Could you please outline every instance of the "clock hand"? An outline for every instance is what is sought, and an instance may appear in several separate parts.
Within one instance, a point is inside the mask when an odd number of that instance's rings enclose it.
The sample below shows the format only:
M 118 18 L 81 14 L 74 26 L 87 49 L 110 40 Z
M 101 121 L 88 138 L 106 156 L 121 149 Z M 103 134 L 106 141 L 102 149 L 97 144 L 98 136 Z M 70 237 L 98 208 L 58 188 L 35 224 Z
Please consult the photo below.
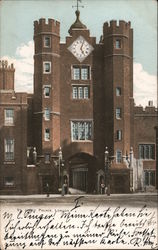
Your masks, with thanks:
M 84 53 L 83 48 L 82 50 L 84 42 L 83 40 L 80 50 L 81 48 L 81 52 Z

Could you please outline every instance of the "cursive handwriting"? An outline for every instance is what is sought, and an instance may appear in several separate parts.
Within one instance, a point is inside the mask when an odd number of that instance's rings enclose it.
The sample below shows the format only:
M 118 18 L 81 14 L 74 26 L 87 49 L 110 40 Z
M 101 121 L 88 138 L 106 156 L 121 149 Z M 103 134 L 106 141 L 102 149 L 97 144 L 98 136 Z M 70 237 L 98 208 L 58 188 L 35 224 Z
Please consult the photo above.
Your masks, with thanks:
M 144 205 L 143 207 L 134 209 L 125 207 L 108 207 L 98 204 L 94 207 L 85 207 L 82 201 L 83 197 L 81 196 L 74 200 L 74 203 L 66 208 L 62 206 L 48 205 L 46 208 L 42 205 L 38 207 L 33 206 L 24 208 L 20 207 L 10 208 L 2 208 L 1 221 L 3 226 L 2 229 L 2 240 L 5 250 L 13 249 L 35 249 L 72 248 L 77 248 L 77 249 L 85 247 L 92 248 L 98 247 L 103 249 L 111 247 L 114 248 L 119 248 L 128 245 L 128 248 L 147 248 L 154 249 L 157 242 L 157 231 L 156 224 L 157 216 L 156 211 Z
M 77 198 L 73 201 L 75 201 L 75 206 L 70 210 L 72 211 L 77 208 L 81 207 L 82 204 L 83 206 L 83 203 L 79 204 L 81 203 L 79 203 L 82 198 L 84 198 L 84 196 L 81 196 Z

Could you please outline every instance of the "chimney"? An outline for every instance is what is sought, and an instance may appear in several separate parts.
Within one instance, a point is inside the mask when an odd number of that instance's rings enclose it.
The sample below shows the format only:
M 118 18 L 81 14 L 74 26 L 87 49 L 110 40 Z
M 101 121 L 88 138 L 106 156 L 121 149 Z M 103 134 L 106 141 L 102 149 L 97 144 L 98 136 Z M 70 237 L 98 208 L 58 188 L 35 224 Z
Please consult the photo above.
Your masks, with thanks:
M 148 105 L 149 107 L 153 107 L 153 101 L 151 100 L 149 100 Z

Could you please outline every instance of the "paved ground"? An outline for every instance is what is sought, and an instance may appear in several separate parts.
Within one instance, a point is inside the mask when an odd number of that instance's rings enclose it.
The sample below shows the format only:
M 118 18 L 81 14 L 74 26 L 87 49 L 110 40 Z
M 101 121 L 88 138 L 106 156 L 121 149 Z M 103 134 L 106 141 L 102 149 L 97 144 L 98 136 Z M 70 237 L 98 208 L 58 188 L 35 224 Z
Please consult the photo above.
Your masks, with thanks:
M 137 193 L 133 194 L 111 194 L 110 196 L 104 195 L 89 195 L 85 194 L 75 195 L 67 195 L 63 196 L 59 195 L 50 195 L 48 198 L 46 195 L 42 195 L 12 196 L 0 196 L 0 203 L 9 203 L 30 204 L 42 204 L 40 203 L 47 204 L 60 204 L 67 205 L 71 203 L 74 203 L 75 199 L 81 196 L 82 196 L 81 201 L 85 206 L 101 203 L 101 204 L 105 204 L 111 206 L 123 206 L 138 207 L 142 206 L 146 204 L 149 207 L 157 207 L 158 202 L 158 198 L 157 193 Z

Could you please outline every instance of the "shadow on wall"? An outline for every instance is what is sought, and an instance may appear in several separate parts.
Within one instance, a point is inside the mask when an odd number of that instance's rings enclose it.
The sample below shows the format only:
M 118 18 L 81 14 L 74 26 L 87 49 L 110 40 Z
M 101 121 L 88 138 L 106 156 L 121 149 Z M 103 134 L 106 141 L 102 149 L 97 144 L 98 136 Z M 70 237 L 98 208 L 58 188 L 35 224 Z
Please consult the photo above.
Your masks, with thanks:
M 77 189 L 84 191 L 88 193 L 93 193 L 96 187 L 95 188 L 96 182 L 96 164 L 97 166 L 96 158 L 88 152 L 88 148 L 86 151 L 86 146 L 81 148 L 81 147 L 78 142 L 69 143 L 69 145 L 67 140 L 62 141 L 62 148 L 61 146 L 63 165 L 61 171 L 63 171 L 63 177 L 65 173 L 68 177 L 69 187 Z M 58 157 L 59 156 L 59 152 L 60 148 L 53 153 Z
M 0 108 L 0 118 L 1 122 L 0 131 L 0 187 L 1 193 L 6 194 L 21 194 L 25 192 L 26 182 L 26 176 L 27 154 L 27 118 L 26 99 L 26 95 L 20 93 L 18 94 L 13 92 L 11 93 L 6 93 L 1 100 L 2 102 L 6 102 L 6 105 Z M 13 112 L 13 119 L 7 119 L 6 112 L 7 111 Z M 14 105 L 14 102 L 19 103 L 16 105 Z M 10 105 L 7 104 L 10 103 Z

